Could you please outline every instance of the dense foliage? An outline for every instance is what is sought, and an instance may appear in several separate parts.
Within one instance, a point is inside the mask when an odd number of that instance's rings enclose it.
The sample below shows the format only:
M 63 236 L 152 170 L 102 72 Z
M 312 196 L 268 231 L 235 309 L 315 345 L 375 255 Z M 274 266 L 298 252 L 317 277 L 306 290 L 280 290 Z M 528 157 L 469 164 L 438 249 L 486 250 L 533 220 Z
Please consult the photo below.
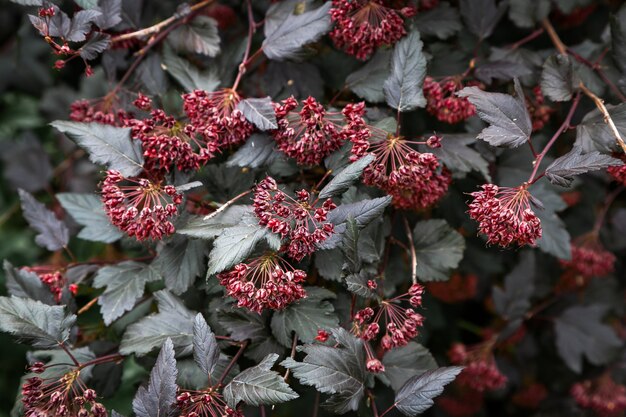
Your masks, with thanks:
M 205 0 L 190 4 L 167 1 L 109 0 L 12 0 L 0 9 L 2 47 L 0 138 L 3 173 L 0 222 L 6 296 L 0 297 L 1 363 L 0 415 L 183 417 L 329 415 L 529 416 L 623 416 L 626 409 L 625 308 L 626 198 L 626 6 L 607 0 L 300 0 Z

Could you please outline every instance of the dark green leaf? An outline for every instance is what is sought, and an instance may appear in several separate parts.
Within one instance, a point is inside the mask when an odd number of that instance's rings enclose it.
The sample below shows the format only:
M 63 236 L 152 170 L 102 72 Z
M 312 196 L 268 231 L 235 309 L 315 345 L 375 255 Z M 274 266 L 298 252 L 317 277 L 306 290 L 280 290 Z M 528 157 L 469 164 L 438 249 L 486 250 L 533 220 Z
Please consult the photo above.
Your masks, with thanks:
M 401 412 L 409 417 L 413 417 L 423 412 L 429 408 L 434 404 L 433 399 L 442 393 L 445 386 L 454 380 L 458 374 L 462 371 L 463 367 L 444 367 L 428 371 L 420 375 L 417 375 L 408 380 L 402 388 L 396 394 L 394 405 Z
M 188 61 L 178 56 L 169 48 L 164 48 L 163 55 L 163 61 L 162 65 L 165 70 L 172 75 L 187 92 L 191 92 L 195 90 L 202 90 L 212 92 L 219 86 L 220 82 L 217 72 L 213 69 L 202 71 L 195 67 Z
M 242 400 L 245 404 L 254 406 L 265 405 L 272 405 L 289 401 L 298 398 L 298 394 L 295 393 L 277 372 L 270 370 L 280 355 L 274 354 L 270 354 L 263 359 L 259 364 L 245 370 L 238 375 L 224 388 L 223 392 L 224 398 L 229 406 L 234 409 Z
M 76 222 L 85 227 L 76 235 L 82 239 L 107 243 L 111 243 L 120 239 L 124 235 L 121 231 L 112 225 L 104 210 L 103 204 L 100 198 L 94 194 L 66 193 L 60 193 L 56 195 L 61 205 Z
M 56 218 L 53 212 L 47 209 L 43 204 L 38 202 L 31 194 L 23 190 L 18 189 L 23 215 L 33 229 L 38 232 L 35 238 L 35 242 L 40 246 L 52 251 L 56 251 L 65 247 L 69 241 L 69 231 L 65 223 Z
M 403 112 L 407 112 L 426 105 L 426 100 L 423 94 L 423 84 L 426 73 L 426 68 L 427 62 L 422 50 L 423 45 L 418 31 L 412 31 L 395 45 L 391 61 L 391 73 L 385 82 L 383 88 L 387 104 L 393 108 Z
M 97 32 L 91 36 L 89 40 L 78 50 L 80 56 L 85 60 L 92 60 L 96 58 L 99 54 L 107 49 L 110 45 L 110 35 L 105 34 Z
M 352 163 L 340 172 L 320 191 L 319 196 L 320 200 L 339 195 L 348 190 L 353 183 L 359 179 L 363 171 L 374 159 L 374 155 L 368 155 Z
M 168 36 L 168 40 L 172 45 L 176 51 L 202 54 L 211 57 L 215 57 L 220 51 L 220 39 L 217 22 L 213 18 L 202 15 L 198 15 L 188 24 L 182 25 L 175 30 Z
M 535 212 L 541 221 L 542 233 L 542 237 L 537 242 L 538 247 L 544 252 L 552 255 L 560 259 L 566 260 L 571 258 L 570 245 L 571 239 L 563 221 L 559 218 L 557 214 L 549 210 L 539 210 Z
M 154 293 L 158 304 L 159 312 L 143 318 L 128 326 L 125 332 L 120 345 L 120 354 L 127 355 L 133 353 L 138 356 L 144 355 L 163 344 L 167 338 L 171 339 L 180 355 L 191 354 L 193 338 L 193 325 L 196 314 L 187 309 L 180 300 L 165 290 Z
M 386 352 L 382 361 L 385 368 L 384 375 L 393 389 L 397 391 L 412 377 L 433 369 L 437 368 L 437 364 L 435 360 L 428 350 L 423 346 L 414 342 L 410 342 L 406 345 Z
M 191 217 L 185 226 L 177 229 L 176 233 L 192 237 L 206 239 L 213 239 L 221 234 L 227 228 L 235 226 L 240 222 L 242 217 L 249 216 L 252 212 L 252 206 L 246 205 L 235 205 L 227 209 L 213 218 L 206 220 L 201 216 Z
M 204 240 L 191 239 L 181 236 L 176 236 L 163 247 L 154 261 L 153 265 L 160 273 L 163 278 L 167 288 L 174 293 L 179 295 L 186 291 L 194 282 L 197 277 L 203 275 L 206 266 L 205 259 L 207 251 L 207 244 Z
M 176 411 L 175 406 L 177 390 L 176 380 L 177 372 L 176 362 L 173 344 L 170 339 L 166 339 L 160 352 L 156 362 L 150 374 L 150 379 L 147 387 L 140 387 L 132 403 L 134 412 L 137 417 L 170 417 L 174 415 Z
M 424 281 L 438 281 L 447 279 L 452 269 L 457 267 L 462 258 L 465 247 L 465 242 L 462 236 L 456 231 L 449 226 L 445 220 L 433 219 L 418 222 L 413 231 L 413 237 L 417 260 L 417 274 L 420 279 Z
M 525 28 L 532 28 L 539 22 L 548 16 L 551 8 L 550 0 L 537 0 L 532 2 L 525 0 L 511 0 L 509 6 L 509 11 L 508 16 L 518 27 Z
M 348 411 L 356 411 L 364 395 L 365 367 L 365 353 L 362 340 L 356 338 L 343 329 L 339 328 L 333 330 L 333 336 L 342 347 L 334 347 L 316 344 L 300 346 L 298 350 L 305 352 L 306 356 L 302 363 L 290 358 L 284 360 L 281 365 L 291 370 L 293 374 L 303 385 L 314 386 L 319 392 L 332 395 L 327 403 L 337 413 L 342 414 Z
M 532 74 L 533 70 L 516 62 L 505 60 L 495 60 L 478 65 L 474 72 L 476 78 L 487 84 L 492 84 L 493 79 L 500 80 L 509 81 L 515 78 L 526 76 Z
M 571 100 L 573 94 L 578 87 L 580 80 L 573 68 L 571 58 L 565 55 L 556 54 L 549 57 L 545 62 L 543 66 L 543 70 L 541 76 L 541 90 L 547 97 L 554 101 L 566 101 Z
M 336 298 L 334 293 L 323 288 L 317 287 L 307 287 L 307 297 L 291 304 L 284 309 L 274 312 L 271 322 L 272 333 L 280 343 L 287 347 L 291 346 L 292 340 L 292 332 L 295 332 L 299 340 L 305 343 L 309 343 L 313 342 L 319 329 L 329 330 L 339 326 L 339 320 L 334 311 L 334 306 L 327 300 Z
M 532 125 L 521 87 L 516 79 L 516 88 L 517 96 L 515 97 L 506 94 L 485 92 L 477 87 L 467 87 L 456 94 L 461 97 L 467 97 L 470 102 L 476 106 L 477 112 L 481 119 L 490 125 L 479 134 L 478 138 L 482 139 L 494 146 L 517 147 L 525 143 L 529 139 L 532 132 Z
M 227 162 L 227 166 L 234 166 L 254 168 L 258 168 L 262 166 L 266 166 L 270 164 L 279 157 L 275 142 L 269 135 L 261 133 L 253 133 L 243 146 L 240 147 L 231 157 Z
M 98 9 L 102 14 L 94 19 L 94 23 L 101 29 L 109 29 L 115 26 L 122 21 L 121 12 L 122 14 L 122 0 L 100 0 Z
M 329 11 L 331 7 L 331 2 L 327 2 L 315 10 L 305 12 L 297 15 L 293 14 L 289 14 L 280 23 L 276 24 L 271 32 L 266 31 L 266 38 L 262 45 L 263 51 L 267 57 L 273 60 L 282 60 L 296 57 L 303 46 L 309 43 L 314 42 L 330 30 L 331 26 L 331 21 Z
M 494 29 L 506 10 L 506 1 L 497 6 L 495 0 L 460 0 L 460 13 L 469 31 L 481 39 L 485 39 L 491 35 Z
M 6 278 L 6 283 L 7 291 L 11 296 L 36 300 L 48 305 L 55 305 L 56 301 L 48 286 L 44 284 L 36 273 L 23 269 L 13 267 L 6 259 L 3 264 Z
M 385 98 L 383 90 L 383 85 L 389 74 L 390 68 L 390 63 L 391 51 L 379 49 L 367 63 L 356 71 L 350 74 L 346 79 L 346 86 L 356 94 L 369 102 L 376 103 L 383 102 Z
M 161 277 L 158 272 L 152 266 L 134 261 L 126 261 L 115 265 L 111 265 L 100 268 L 97 272 L 93 282 L 94 288 L 106 288 L 104 292 L 98 297 L 98 303 L 101 307 L 101 311 L 105 324 L 109 325 L 115 320 L 123 315 L 126 311 L 130 311 L 138 300 L 143 296 L 145 283 L 159 280 Z
M 578 373 L 582 372 L 583 362 L 585 356 L 593 365 L 602 365 L 608 363 L 617 353 L 619 349 L 623 344 L 611 327 L 602 323 L 602 319 L 606 312 L 606 307 L 601 305 L 590 305 L 588 306 L 577 306 L 569 308 L 555 320 L 556 340 L 557 349 L 561 357 L 570 369 Z
M 34 300 L 12 297 L 0 297 L 0 330 L 15 336 L 19 339 L 28 343 L 35 348 L 48 349 L 58 347 L 59 343 L 64 343 L 69 337 L 70 330 L 76 320 L 76 316 L 72 314 L 66 314 L 64 306 L 50 306 Z
M 605 169 L 610 166 L 620 166 L 624 164 L 621 160 L 612 157 L 595 151 L 583 154 L 582 150 L 579 146 L 575 146 L 569 153 L 558 158 L 550 165 L 546 168 L 545 173 L 546 177 L 554 184 L 566 187 L 570 186 L 574 176 L 582 174 L 591 171 Z
M 616 139 L 599 110 L 595 109 L 585 115 L 581 123 L 578 124 L 576 132 L 577 136 L 575 144 L 581 147 L 583 152 L 587 153 L 596 150 L 605 153 L 610 153 L 616 148 Z M 626 103 L 622 103 L 616 106 L 607 105 L 606 107 L 622 138 L 626 137 Z
M 423 12 L 418 13 L 414 20 L 416 27 L 423 36 L 435 36 L 441 39 L 446 39 L 452 36 L 461 30 L 462 26 L 457 9 L 450 6 L 449 2 L 440 2 L 436 8 Z
M 610 24 L 611 32 L 611 49 L 612 55 L 619 68 L 624 75 L 626 72 L 626 5 L 623 5 L 616 14 L 611 16 Z
M 143 170 L 143 154 L 140 141 L 132 141 L 130 134 L 130 128 L 122 128 L 96 123 L 86 123 L 63 121 L 55 121 L 50 124 L 61 132 L 66 134 L 89 153 L 90 160 L 95 163 L 106 165 L 108 169 L 117 170 L 125 176 L 130 177 L 137 175 Z
M 484 178 L 490 181 L 489 168 L 489 164 L 480 153 L 471 148 L 469 145 L 475 143 L 475 137 L 465 134 L 447 134 L 443 136 L 442 147 L 430 150 L 437 156 L 446 167 L 452 171 L 454 177 L 459 178 L 464 178 L 468 172 L 475 171 L 480 172 Z
M 505 277 L 504 288 L 494 287 L 492 295 L 495 309 L 504 319 L 510 321 L 522 318 L 527 311 L 531 307 L 530 298 L 534 292 L 535 266 L 535 257 L 533 252 L 526 252 L 521 255 L 520 261 L 512 271 Z

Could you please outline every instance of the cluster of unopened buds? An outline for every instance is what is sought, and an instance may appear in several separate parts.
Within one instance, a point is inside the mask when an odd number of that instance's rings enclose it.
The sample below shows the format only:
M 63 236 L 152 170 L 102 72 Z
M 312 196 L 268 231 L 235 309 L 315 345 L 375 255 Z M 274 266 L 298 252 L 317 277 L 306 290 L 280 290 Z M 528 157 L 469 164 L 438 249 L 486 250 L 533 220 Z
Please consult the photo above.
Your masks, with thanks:
M 582 408 L 593 410 L 599 417 L 615 417 L 622 416 L 626 409 L 626 387 L 615 382 L 608 372 L 601 376 L 592 380 L 587 380 L 574 384 L 571 388 L 570 393 L 578 405 Z
M 162 185 L 162 182 L 145 178 L 125 178 L 119 171 L 108 170 L 102 184 L 101 193 L 101 198 L 104 204 L 105 211 L 113 224 L 130 236 L 140 240 L 150 239 L 159 240 L 165 236 L 171 235 L 175 230 L 171 220 L 178 212 L 177 206 L 182 202 L 182 195 L 177 192 L 175 187 L 170 185 Z M 119 185 L 123 182 L 128 182 L 130 185 Z
M 354 315 L 352 332 L 364 341 L 369 342 L 379 338 L 382 327 L 385 332 L 380 339 L 380 346 L 385 351 L 404 346 L 419 334 L 419 328 L 423 325 L 424 317 L 413 309 L 421 306 L 424 287 L 419 284 L 413 284 L 406 293 L 390 299 L 381 301 L 376 308 L 367 307 L 359 311 Z M 366 343 L 367 362 L 366 367 L 369 372 L 377 373 L 384 371 L 384 366 L 376 357 L 371 347 Z M 408 303 L 409 307 L 402 305 Z
M 81 380 L 79 369 L 73 369 L 60 376 L 47 378 L 41 378 L 37 376 L 30 377 L 23 383 L 21 391 L 24 417 L 45 417 L 49 416 L 62 417 L 104 417 L 108 415 L 106 408 L 98 402 L 96 392 L 92 389 L 86 388 Z M 41 362 L 36 362 L 30 366 L 30 371 L 36 374 L 41 374 L 47 369 L 46 365 Z
M 374 126 L 369 126 L 371 137 L 356 137 L 351 139 L 353 144 L 351 160 L 356 160 L 368 154 L 373 154 L 376 159 L 363 171 L 363 182 L 367 185 L 374 186 L 383 190 L 392 197 L 394 206 L 403 209 L 425 209 L 435 204 L 446 193 L 451 182 L 451 175 L 448 169 L 440 165 L 437 157 L 431 153 L 420 153 L 410 145 L 425 145 L 435 149 L 441 146 L 441 137 L 433 135 L 424 142 L 412 141 L 398 135 L 394 135 Z
M 406 35 L 403 18 L 413 17 L 417 11 L 414 6 L 405 1 L 379 0 L 333 0 L 330 15 L 335 27 L 329 34 L 336 47 L 342 49 L 347 53 L 361 60 L 367 60 L 381 45 L 392 45 Z M 398 8 L 394 7 L 399 3 L 404 3 L 403 7 Z
M 230 408 L 223 399 L 223 396 L 213 389 L 197 391 L 180 390 L 176 398 L 176 404 L 178 408 L 178 417 L 243 417 L 243 413 L 235 409 Z
M 489 341 L 469 347 L 461 343 L 455 343 L 448 352 L 448 356 L 452 364 L 465 366 L 457 378 L 457 383 L 468 387 L 479 392 L 498 390 L 506 385 L 507 379 L 498 369 L 495 362 L 492 351 L 493 343 Z
M 236 300 L 238 307 L 246 308 L 260 314 L 266 309 L 279 310 L 302 298 L 306 297 L 306 292 L 301 284 L 305 280 L 307 275 L 304 271 L 295 269 L 286 261 L 274 253 L 269 253 L 252 260 L 247 263 L 241 263 L 235 266 L 232 270 L 218 274 L 217 278 L 221 285 L 225 287 L 228 295 Z
M 613 272 L 616 259 L 615 255 L 611 252 L 605 249 L 595 236 L 584 236 L 580 239 L 576 239 L 571 245 L 571 260 L 561 260 L 560 262 L 563 267 L 571 270 L 585 278 L 602 277 L 607 275 Z
M 320 201 L 313 198 L 307 190 L 296 191 L 296 198 L 293 198 L 279 189 L 275 179 L 268 177 L 258 183 L 256 188 L 253 201 L 254 211 L 259 220 L 259 224 L 266 227 L 283 238 L 289 239 L 286 248 L 288 256 L 298 261 L 316 251 L 319 245 L 331 236 L 334 231 L 334 225 L 327 221 L 328 213 L 337 207 L 330 198 L 319 205 Z
M 126 126 L 129 120 L 132 119 L 132 114 L 120 109 L 116 109 L 106 100 L 91 101 L 87 100 L 77 100 L 70 105 L 70 114 L 69 116 L 72 121 L 88 123 L 97 123 L 121 127 L 122 126 Z
M 167 115 L 162 109 L 152 109 L 151 99 L 140 94 L 133 104 L 138 108 L 145 111 L 150 111 L 150 117 L 142 120 L 134 119 L 128 120 L 125 125 L 132 128 L 132 137 L 141 141 L 145 159 L 144 168 L 151 172 L 169 172 L 175 167 L 181 171 L 194 171 L 199 169 L 218 152 L 217 140 L 212 139 L 208 141 L 196 134 L 197 129 L 195 125 L 181 123 L 173 117 Z
M 69 294 L 76 295 L 78 290 L 78 285 L 74 283 L 68 285 L 68 280 L 60 270 L 54 269 L 52 271 L 50 267 L 40 267 L 24 267 L 25 270 L 33 272 L 37 274 L 41 282 L 45 284 L 53 295 L 57 303 L 61 301 L 64 289 L 67 287 Z
M 212 92 L 197 90 L 183 95 L 183 109 L 189 120 L 189 124 L 195 127 L 195 133 L 201 136 L 206 143 L 214 143 L 221 148 L 227 148 L 244 143 L 254 130 L 254 126 L 248 121 L 237 107 L 241 99 L 235 90 L 228 88 Z
M 479 223 L 479 232 L 487 236 L 487 243 L 507 247 L 512 244 L 534 246 L 536 242 L 542 235 L 541 222 L 532 210 L 530 203 L 539 204 L 528 191 L 526 184 L 516 188 L 499 187 L 493 184 L 484 184 L 481 191 L 471 193 L 473 200 L 469 205 L 469 216 Z
M 447 78 L 439 82 L 428 76 L 424 79 L 423 90 L 427 102 L 426 110 L 440 121 L 450 124 L 455 124 L 465 120 L 475 115 L 476 109 L 467 98 L 456 96 L 456 92 L 467 86 L 476 86 L 483 88 L 484 86 L 478 82 L 472 81 L 465 83 L 458 79 L 454 78 Z
M 278 128 L 271 133 L 279 149 L 302 165 L 315 165 L 321 163 L 323 158 L 339 148 L 346 140 L 362 135 L 367 135 L 365 122 L 362 117 L 365 111 L 364 103 L 352 104 L 347 105 L 341 113 L 327 111 L 313 96 L 303 100 L 299 110 L 297 100 L 291 97 L 279 103 L 274 103 L 275 112 Z
M 448 281 L 436 282 L 431 282 L 427 284 L 428 291 L 431 295 L 440 300 L 447 303 L 456 303 L 470 300 L 476 296 L 478 283 L 478 277 L 472 274 L 464 275 L 455 272 L 449 279 Z
M 533 131 L 541 130 L 548 122 L 552 113 L 554 113 L 555 109 L 545 103 L 545 99 L 540 86 L 533 87 L 534 98 L 528 98 L 527 96 L 526 102 L 531 118 Z

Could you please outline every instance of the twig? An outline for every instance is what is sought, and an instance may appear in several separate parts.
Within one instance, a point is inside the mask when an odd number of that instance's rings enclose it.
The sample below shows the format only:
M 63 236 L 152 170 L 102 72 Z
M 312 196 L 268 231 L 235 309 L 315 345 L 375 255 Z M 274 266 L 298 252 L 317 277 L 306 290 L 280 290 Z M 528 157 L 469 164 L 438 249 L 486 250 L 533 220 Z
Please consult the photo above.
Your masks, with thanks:
M 596 219 L 596 221 L 592 230 L 592 233 L 597 236 L 599 233 L 603 223 L 611 205 L 619 194 L 626 189 L 624 186 L 620 186 L 607 195 L 604 202 L 602 207 Z
M 183 19 L 187 17 L 192 13 L 200 10 L 212 3 L 215 0 L 205 0 L 192 6 L 182 13 L 177 13 L 170 17 L 152 26 L 132 32 L 119 35 L 111 38 L 111 43 L 119 42 L 125 40 L 136 38 L 140 38 L 160 32 L 162 29 L 175 22 Z
M 241 344 L 240 348 L 230 362 L 222 374 L 215 386 L 218 387 L 222 384 L 225 378 L 226 378 L 230 371 L 237 361 L 241 356 L 248 345 L 249 343 L 248 339 Z
M 622 138 L 619 132 L 610 115 L 608 110 L 604 104 L 604 101 L 587 88 L 582 81 L 578 84 L 583 93 L 593 100 L 596 106 L 603 115 L 604 119 L 604 122 L 608 125 L 611 132 L 616 139 L 617 142 L 624 152 L 626 153 L 626 144 Z
M 365 392 L 367 392 L 367 395 L 370 401 L 371 406 L 373 414 L 373 417 L 379 417 L 379 415 L 378 410 L 376 405 L 374 396 L 372 392 L 369 389 Z
M 409 245 L 411 256 L 411 275 L 412 283 L 415 284 L 417 283 L 417 259 L 416 255 L 415 246 L 413 242 L 413 237 L 412 232 L 410 226 L 406 217 L 404 217 L 404 223 L 407 235 L 409 241 Z
M 256 31 L 256 24 L 254 21 L 254 19 L 252 7 L 251 0 L 247 0 L 248 26 L 248 36 L 244 56 L 240 65 L 239 66 L 237 75 L 235 80 L 233 84 L 232 90 L 236 91 L 242 77 L 246 71 L 249 63 L 253 36 Z M 253 56 L 257 56 L 256 52 Z
M 508 49 L 514 50 L 527 43 L 533 40 L 539 36 L 544 32 L 544 28 L 539 28 L 534 31 L 525 37 L 514 43 L 508 46 Z
M 316 391 L 316 393 L 313 410 L 312 415 L 312 417 L 317 417 L 319 409 L 320 396 L 320 392 L 318 391 Z
M 241 193 L 232 199 L 221 205 L 217 210 L 210 214 L 206 215 L 203 219 L 204 220 L 209 220 L 213 218 L 240 199 L 245 196 L 251 193 L 252 191 L 253 190 L 249 190 L 242 193 Z
M 550 21 L 546 18 L 547 19 L 543 19 L 542 24 L 551 40 L 554 45 L 559 52 L 559 53 L 563 55 L 567 55 L 567 49 L 556 32 Z
M 297 334 L 294 331 L 293 337 L 290 358 L 293 359 L 295 358 L 296 349 L 298 340 Z M 290 374 L 290 369 L 287 369 L 283 378 L 285 382 L 287 382 Z
M 80 367 L 80 363 L 79 362 L 74 356 L 71 352 L 65 345 L 64 343 L 59 343 L 59 345 L 64 352 L 68 355 L 74 364 L 75 366 Z
M 77 315 L 80 315 L 86 312 L 87 311 L 98 301 L 99 297 L 95 297 L 95 298 L 91 300 L 84 306 L 80 309 L 78 310 Z

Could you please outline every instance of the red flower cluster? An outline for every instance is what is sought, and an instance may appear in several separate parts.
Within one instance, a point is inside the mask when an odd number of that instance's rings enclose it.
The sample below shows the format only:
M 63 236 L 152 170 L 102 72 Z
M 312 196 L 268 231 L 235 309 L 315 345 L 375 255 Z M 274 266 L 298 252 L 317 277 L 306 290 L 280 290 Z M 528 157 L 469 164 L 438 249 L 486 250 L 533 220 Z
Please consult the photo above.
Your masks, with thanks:
M 300 299 L 306 297 L 306 293 L 301 284 L 306 278 L 306 273 L 301 270 L 294 269 L 290 264 L 275 254 L 271 253 L 255 259 L 247 263 L 241 263 L 235 266 L 232 270 L 218 274 L 217 278 L 222 286 L 226 288 L 228 295 L 236 299 L 239 307 L 244 307 L 260 314 L 265 309 L 279 310 Z
M 207 141 L 203 138 L 198 138 L 195 125 L 189 124 L 184 124 L 178 121 L 174 117 L 166 115 L 164 111 L 160 109 L 151 110 L 151 101 L 146 97 L 140 94 L 138 98 L 134 103 L 136 107 L 146 111 L 151 111 L 149 118 L 141 120 L 135 119 L 128 120 L 126 126 L 132 127 L 132 137 L 141 141 L 145 159 L 144 168 L 152 173 L 163 172 L 170 172 L 174 166 L 181 171 L 190 171 L 197 170 L 216 154 L 218 150 L 215 140 Z
M 626 186 L 626 164 L 619 166 L 611 166 L 607 168 L 607 172 L 614 178 L 614 180 L 621 184 Z M 619 152 L 621 153 L 613 153 L 613 157 L 621 159 L 622 161 L 626 163 L 626 154 Z
M 534 98 L 526 97 L 526 104 L 531 116 L 532 126 L 532 130 L 535 131 L 541 130 L 548 122 L 552 113 L 556 110 L 545 103 L 545 99 L 540 86 L 533 87 Z
M 419 333 L 418 328 L 422 326 L 424 318 L 413 309 L 421 306 L 424 287 L 418 284 L 413 284 L 406 293 L 388 300 L 383 300 L 375 310 L 369 306 L 355 313 L 352 332 L 363 340 L 370 341 L 378 337 L 382 326 L 384 326 L 385 332 L 381 339 L 381 346 L 383 350 L 387 351 L 393 348 L 404 346 Z M 401 303 L 406 301 L 410 304 L 409 308 L 402 307 Z M 366 351 L 370 352 L 366 344 Z
M 574 271 L 579 274 L 584 278 L 603 277 L 613 272 L 616 259 L 615 255 L 611 252 L 606 250 L 595 236 L 586 236 L 581 239 L 576 239 L 571 246 L 571 260 L 561 260 L 560 262 L 563 267 Z
M 178 417 L 244 417 L 240 411 L 231 409 L 224 400 L 222 395 L 212 389 L 202 390 L 203 391 L 180 390 L 177 396 Z
M 505 248 L 514 243 L 520 246 L 527 245 L 535 245 L 537 240 L 542 236 L 541 222 L 532 210 L 530 204 L 533 198 L 527 190 L 527 184 L 516 188 L 500 188 L 493 184 L 483 184 L 480 191 L 469 194 L 475 199 L 469 205 L 469 214 L 471 218 L 479 222 L 479 232 L 487 236 L 489 244 L 497 244 Z
M 434 116 L 440 121 L 450 124 L 455 124 L 465 120 L 472 116 L 476 113 L 476 108 L 471 104 L 467 98 L 456 96 L 456 92 L 467 86 L 478 86 L 482 88 L 482 84 L 473 81 L 463 84 L 459 79 L 445 79 L 439 82 L 435 81 L 432 77 L 427 76 L 424 81 L 423 88 L 424 94 L 427 101 L 427 111 Z
M 622 416 L 626 408 L 626 387 L 613 381 L 609 373 L 606 373 L 594 380 L 587 380 L 574 384 L 569 392 L 580 407 L 592 410 L 601 417 L 613 417 Z
M 361 136 L 350 139 L 353 143 L 351 160 L 355 160 L 371 152 L 375 156 L 375 160 L 363 171 L 363 182 L 368 185 L 378 187 L 393 197 L 393 205 L 402 209 L 424 209 L 433 205 L 446 193 L 451 182 L 451 174 L 445 167 L 441 167 L 437 157 L 431 153 L 419 153 L 409 145 L 425 144 L 425 142 L 410 141 L 400 136 L 393 135 L 379 128 L 370 126 L 371 138 Z M 437 147 L 439 141 L 430 139 L 431 146 Z
M 296 192 L 296 199 L 279 190 L 276 181 L 270 176 L 258 183 L 255 192 L 253 205 L 255 213 L 259 219 L 259 224 L 289 240 L 286 250 L 290 257 L 298 261 L 317 250 L 317 245 L 329 238 L 334 231 L 334 224 L 327 222 L 327 214 L 336 207 L 332 200 L 328 199 L 322 203 L 321 207 L 317 207 L 319 199 L 314 200 L 308 191 L 302 190 Z
M 348 139 L 362 135 L 367 135 L 365 122 L 362 118 L 365 111 L 364 103 L 352 104 L 347 105 L 341 113 L 335 112 L 327 112 L 322 105 L 312 97 L 303 100 L 300 110 L 295 111 L 299 104 L 295 98 L 291 97 L 281 102 L 274 104 L 278 128 L 271 133 L 277 143 L 280 150 L 297 161 L 300 165 L 313 165 L 318 164 L 328 155 L 337 149 Z
M 472 274 L 464 275 L 455 272 L 448 281 L 438 282 L 431 282 L 427 284 L 427 290 L 436 298 L 447 303 L 457 303 L 472 299 L 476 296 L 477 291 L 478 277 Z
M 72 284 L 68 285 L 67 279 L 65 277 L 61 272 L 57 270 L 57 271 L 42 273 L 38 273 L 39 278 L 43 283 L 47 285 L 54 297 L 57 303 L 60 302 L 62 297 L 64 288 L 67 286 L 69 291 L 72 295 L 76 295 L 78 288 L 77 284 Z
M 542 401 L 547 397 L 548 393 L 547 388 L 543 384 L 539 383 L 533 383 L 525 387 L 524 387 L 515 393 L 512 398 L 512 402 L 516 405 L 523 408 L 532 409 L 537 409 Z
M 399 3 L 386 0 L 332 0 L 333 6 L 330 11 L 331 18 L 336 27 L 330 32 L 330 36 L 337 48 L 343 49 L 347 53 L 361 60 L 365 60 L 371 56 L 377 48 L 383 45 L 393 45 L 406 34 L 403 17 L 412 17 L 416 12 L 415 7 L 411 5 L 397 9 L 391 6 L 391 3 Z
M 90 123 L 91 122 L 116 126 L 125 126 L 132 117 L 132 115 L 121 109 L 115 110 L 109 102 L 100 100 L 91 103 L 89 100 L 79 100 L 74 102 L 70 106 L 70 114 L 69 116 L 72 121 Z
M 451 362 L 456 365 L 462 365 L 464 368 L 457 378 L 458 383 L 480 392 L 496 390 L 505 386 L 507 379 L 497 368 L 492 352 L 493 343 L 490 341 L 469 347 L 461 343 L 455 343 L 448 352 L 448 356 Z
M 130 236 L 140 240 L 150 239 L 157 240 L 174 233 L 174 227 L 170 220 L 178 211 L 176 206 L 182 202 L 182 195 L 178 193 L 174 187 L 170 185 L 163 186 L 160 181 L 156 182 L 143 178 L 125 178 L 117 171 L 109 170 L 102 184 L 101 197 L 107 214 L 113 224 Z M 127 181 L 133 185 L 119 185 L 123 181 Z
M 197 134 L 201 135 L 206 143 L 215 143 L 220 149 L 234 146 L 244 143 L 254 130 L 254 126 L 247 120 L 237 106 L 241 99 L 235 90 L 226 88 L 215 92 L 208 92 L 199 90 L 183 95 L 183 107 L 191 125 L 193 125 Z
M 37 376 L 29 378 L 22 384 L 22 401 L 24 409 L 24 416 L 29 417 L 59 416 L 78 417 L 104 417 L 108 415 L 106 408 L 100 403 L 96 401 L 96 392 L 92 389 L 86 388 L 80 378 L 80 370 L 76 369 L 68 372 L 60 377 L 56 377 L 43 379 Z M 35 373 L 41 373 L 45 371 L 46 367 L 42 362 L 37 362 L 31 366 L 30 370 Z
M 322 343 L 325 342 L 329 339 L 330 334 L 325 330 L 321 329 L 318 329 L 317 335 L 314 339 Z

